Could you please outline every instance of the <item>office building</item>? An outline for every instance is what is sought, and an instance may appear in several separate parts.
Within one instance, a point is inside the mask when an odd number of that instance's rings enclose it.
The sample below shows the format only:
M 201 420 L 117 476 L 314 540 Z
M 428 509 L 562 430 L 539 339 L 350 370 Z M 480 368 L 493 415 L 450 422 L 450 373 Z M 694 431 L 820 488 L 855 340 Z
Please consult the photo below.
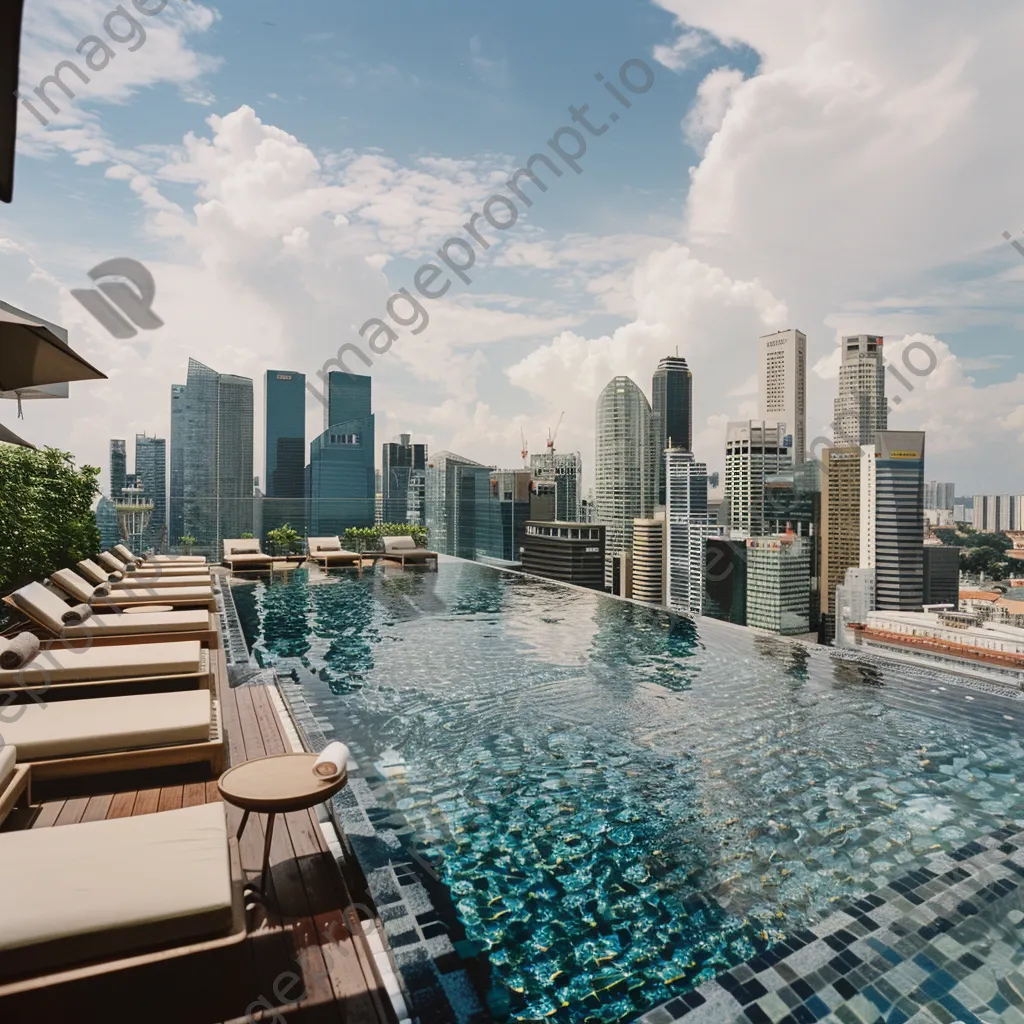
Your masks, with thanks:
M 925 485 L 924 492 L 924 505 L 925 509 L 952 510 L 955 504 L 955 484 L 951 482 L 928 481 Z
M 693 443 L 692 375 L 685 359 L 678 356 L 678 349 L 676 355 L 661 358 L 652 380 L 652 422 L 655 434 L 658 471 L 658 489 L 657 504 L 665 505 L 665 468 L 661 455 L 668 447 L 692 451 Z
M 143 539 L 143 546 L 158 552 L 165 551 L 168 543 L 167 530 L 167 462 L 166 439 L 135 434 L 135 477 L 145 499 L 152 502 L 153 508 Z
M 729 529 L 736 536 L 760 536 L 768 531 L 768 520 L 765 503 L 765 478 L 789 468 L 791 461 L 790 448 L 785 444 L 786 436 L 783 427 L 779 424 L 756 420 L 728 422 L 726 437 L 725 500 L 727 504 Z
M 536 521 L 570 521 L 577 522 L 580 520 L 559 520 L 557 513 L 557 496 L 558 486 L 556 481 L 552 480 L 534 478 L 531 484 L 530 509 L 530 519 Z
M 380 491 L 382 504 L 381 514 L 383 522 L 423 524 L 423 495 L 427 458 L 427 446 L 423 444 L 412 444 L 410 433 L 400 434 L 397 442 L 387 442 L 382 445 L 382 461 Z
M 758 418 L 768 423 L 776 422 L 785 424 L 782 444 L 790 450 L 793 463 L 797 466 L 804 461 L 806 449 L 806 337 L 801 331 L 791 329 L 762 336 L 758 344 L 759 361 L 758 382 L 759 405 Z
M 184 532 L 184 470 L 186 385 L 174 384 L 171 387 L 171 400 L 168 505 L 168 546 L 175 550 L 180 544 L 180 539 Z
M 190 357 L 184 396 L 182 469 L 183 477 L 183 533 L 196 538 L 196 551 L 220 559 L 222 552 L 222 540 L 253 531 L 253 383 L 251 379 L 217 372 Z
M 603 526 L 575 522 L 541 521 L 528 520 L 525 526 L 522 560 L 522 570 L 535 575 L 596 590 L 604 590 L 605 566 L 605 531 Z
M 925 545 L 923 551 L 924 593 L 923 605 L 951 605 L 954 610 L 958 608 L 959 594 L 959 547 L 942 545 L 931 546 Z
M 973 525 L 976 530 L 987 533 L 1015 531 L 1024 529 L 1024 495 L 998 494 L 991 495 L 975 495 L 973 499 Z
M 108 550 L 121 542 L 120 530 L 116 508 L 113 502 L 107 496 L 99 496 L 95 508 L 96 523 L 100 534 L 100 544 L 102 550 Z
M 666 470 L 666 499 L 667 539 L 666 566 L 667 580 L 665 601 L 672 610 L 694 616 L 703 614 L 706 547 L 708 537 L 719 532 L 719 528 L 711 524 L 708 511 L 706 465 L 695 460 L 692 452 L 670 449 L 665 452 Z
M 476 541 L 477 507 L 483 508 L 489 500 L 490 475 L 494 468 L 447 451 L 441 451 L 428 458 L 425 477 L 425 524 L 429 532 L 429 545 L 440 553 L 472 559 L 476 557 L 477 545 Z
M 876 608 L 885 611 L 897 609 L 919 611 L 924 603 L 924 522 L 923 507 L 925 435 L 918 431 L 882 431 L 877 434 L 875 444 L 862 446 L 860 489 L 860 567 L 876 569 Z
M 877 433 L 887 429 L 887 408 L 885 394 L 885 364 L 883 352 L 883 339 L 877 336 L 857 335 L 842 338 L 837 397 L 834 404 L 834 443 L 836 448 L 874 443 Z
M 126 485 L 127 467 L 127 454 L 126 441 L 122 439 L 111 439 L 109 445 L 109 495 L 110 499 L 116 499 Z
M 704 615 L 739 625 L 746 625 L 746 599 L 747 558 L 745 541 L 710 535 L 705 543 L 705 588 Z
M 869 611 L 875 611 L 875 573 L 873 569 L 854 567 L 847 570 L 843 583 L 837 586 L 835 596 L 835 638 L 837 646 L 843 647 L 848 645 L 850 625 L 866 623 Z
M 860 565 L 860 470 L 861 450 L 858 445 L 823 449 L 821 453 L 821 541 L 819 597 L 824 639 L 832 639 L 835 627 L 835 588 L 844 582 L 847 570 Z
M 652 422 L 651 407 L 641 389 L 628 377 L 618 376 L 608 383 L 598 398 L 596 413 L 596 460 L 595 521 L 606 527 L 606 585 L 611 586 L 613 581 L 612 558 L 624 551 L 631 551 L 633 521 L 637 518 L 648 518 L 652 515 L 657 495 L 657 454 Z
M 556 519 L 560 521 L 582 522 L 582 501 L 581 497 L 582 475 L 582 460 L 579 453 L 553 454 L 548 452 L 533 454 L 530 458 L 530 468 L 536 481 L 546 480 L 555 482 Z
M 304 469 L 306 461 L 305 422 L 305 375 L 294 370 L 266 370 L 264 382 L 265 412 L 264 420 L 265 438 L 265 463 L 264 467 L 261 529 L 253 532 L 266 541 L 266 534 L 287 524 L 304 538 L 307 534 Z
M 312 441 L 310 447 L 310 485 L 311 489 L 310 534 L 317 536 L 342 535 L 348 528 L 372 526 L 375 519 L 375 446 L 372 407 L 371 380 L 369 376 L 333 371 L 326 377 L 329 407 L 325 409 L 325 421 L 330 421 L 324 432 Z
M 809 540 L 789 532 L 773 537 L 756 537 L 747 539 L 747 625 L 782 635 L 798 635 L 809 633 L 809 607 L 811 556 Z
M 666 556 L 666 520 L 663 514 L 654 518 L 633 520 L 632 598 L 636 600 L 660 606 L 664 603 L 664 572 Z
M 476 524 L 476 557 L 485 560 L 495 560 L 507 563 L 518 563 L 521 557 L 520 553 L 524 543 L 526 522 L 534 518 L 532 476 L 530 469 L 492 470 L 488 478 L 489 491 L 486 500 L 474 509 Z
M 963 499 L 958 498 L 953 508 L 953 519 L 954 523 L 958 524 L 973 525 L 973 499 L 969 499 L 969 504 Z

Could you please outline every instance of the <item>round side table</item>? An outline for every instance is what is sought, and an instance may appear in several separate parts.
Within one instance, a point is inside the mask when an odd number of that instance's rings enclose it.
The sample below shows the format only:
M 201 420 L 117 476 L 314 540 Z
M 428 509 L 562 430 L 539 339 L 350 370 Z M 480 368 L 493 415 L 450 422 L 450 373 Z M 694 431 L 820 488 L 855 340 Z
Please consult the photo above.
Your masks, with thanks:
M 251 811 L 268 814 L 259 892 L 266 898 L 266 886 L 275 815 L 304 810 L 326 801 L 342 789 L 347 784 L 347 770 L 334 778 L 326 779 L 316 776 L 312 769 L 319 755 L 308 753 L 290 753 L 251 760 L 228 769 L 218 780 L 218 789 L 223 800 L 243 810 L 243 816 L 235 837 L 241 839 Z

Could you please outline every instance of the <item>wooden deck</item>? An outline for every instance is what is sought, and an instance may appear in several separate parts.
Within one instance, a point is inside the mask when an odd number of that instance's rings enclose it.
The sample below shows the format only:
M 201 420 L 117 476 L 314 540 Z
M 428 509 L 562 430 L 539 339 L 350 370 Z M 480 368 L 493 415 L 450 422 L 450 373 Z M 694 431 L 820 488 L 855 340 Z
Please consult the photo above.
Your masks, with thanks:
M 359 875 L 346 880 L 326 846 L 314 810 L 279 816 L 272 839 L 270 889 L 272 911 L 257 905 L 246 915 L 249 934 L 245 944 L 244 979 L 239 991 L 226 997 L 227 1019 L 222 1009 L 201 1018 L 192 1013 L 181 1024 L 240 1024 L 273 1021 L 361 1024 L 395 1024 L 395 1014 L 358 919 L 368 914 L 355 908 L 371 901 L 355 888 Z M 57 827 L 96 820 L 146 814 L 220 800 L 215 781 L 179 768 L 90 781 L 33 785 L 33 807 L 13 812 L 2 829 Z M 289 750 L 266 686 L 228 687 L 223 648 L 216 650 L 218 687 L 231 764 Z M 265 819 L 253 813 L 239 844 L 247 878 L 257 878 L 262 861 Z M 232 835 L 241 821 L 241 812 L 227 805 L 227 820 Z M 168 977 L 168 999 L 173 998 L 173 986 L 187 984 L 188 978 Z M 300 987 L 294 976 L 301 976 L 305 985 Z M 104 1020 L 120 1019 L 104 1013 Z

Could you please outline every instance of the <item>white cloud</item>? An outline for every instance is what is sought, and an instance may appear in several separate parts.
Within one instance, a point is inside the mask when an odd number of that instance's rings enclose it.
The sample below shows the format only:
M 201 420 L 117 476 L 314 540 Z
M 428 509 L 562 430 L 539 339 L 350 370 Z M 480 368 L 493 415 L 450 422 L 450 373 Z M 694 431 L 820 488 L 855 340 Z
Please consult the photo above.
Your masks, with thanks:
M 656 60 L 671 70 L 679 72 L 687 68 L 711 50 L 710 43 L 706 35 L 695 31 L 685 31 L 670 46 L 656 45 L 653 49 L 653 55 Z
M 720 129 L 728 111 L 733 93 L 741 86 L 744 80 L 744 74 L 737 70 L 723 67 L 715 70 L 703 79 L 699 86 L 696 99 L 684 122 L 684 130 L 688 141 L 696 148 L 702 148 Z

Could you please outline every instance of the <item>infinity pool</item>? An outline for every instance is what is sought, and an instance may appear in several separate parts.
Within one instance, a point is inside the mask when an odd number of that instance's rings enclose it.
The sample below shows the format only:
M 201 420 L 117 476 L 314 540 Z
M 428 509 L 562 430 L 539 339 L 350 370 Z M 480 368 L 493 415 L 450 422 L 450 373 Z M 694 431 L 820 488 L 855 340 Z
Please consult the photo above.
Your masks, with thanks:
M 386 799 L 411 825 L 420 848 L 431 849 L 465 935 L 486 953 L 488 972 L 481 997 L 496 1020 L 624 1022 L 753 956 L 829 913 L 839 902 L 874 891 L 937 850 L 948 850 L 1011 822 L 1024 823 L 1018 780 L 1024 772 L 1020 702 L 935 680 L 834 661 L 825 649 L 811 649 L 706 619 L 696 624 L 616 599 L 445 558 L 438 573 L 392 569 L 293 572 L 288 579 L 236 584 L 232 590 L 251 649 L 264 666 L 302 661 L 305 694 L 336 732 L 400 771 L 387 772 Z

